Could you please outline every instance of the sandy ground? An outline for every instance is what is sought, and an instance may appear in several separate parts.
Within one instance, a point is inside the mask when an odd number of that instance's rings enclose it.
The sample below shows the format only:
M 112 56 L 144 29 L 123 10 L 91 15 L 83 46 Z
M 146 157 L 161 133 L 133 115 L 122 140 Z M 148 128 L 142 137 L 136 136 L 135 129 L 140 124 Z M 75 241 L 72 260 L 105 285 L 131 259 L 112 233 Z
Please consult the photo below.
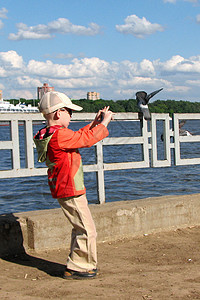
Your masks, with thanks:
M 143 299 L 157 299 L 161 300 L 178 299 L 200 299 L 200 227 L 194 227 L 186 229 L 163 233 L 147 235 L 137 238 L 118 240 L 114 242 L 98 243 L 99 273 L 98 278 L 87 280 L 65 280 L 60 277 L 64 268 L 64 263 L 68 252 L 62 250 L 28 254 L 24 256 L 7 259 L 0 259 L 0 299 L 66 299 Z

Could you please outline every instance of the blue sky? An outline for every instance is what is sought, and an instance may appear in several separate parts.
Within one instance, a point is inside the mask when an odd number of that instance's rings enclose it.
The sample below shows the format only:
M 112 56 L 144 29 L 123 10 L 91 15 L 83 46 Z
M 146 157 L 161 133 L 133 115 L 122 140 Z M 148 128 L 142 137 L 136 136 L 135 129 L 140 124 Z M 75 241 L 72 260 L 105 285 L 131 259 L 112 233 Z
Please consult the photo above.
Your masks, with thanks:
M 28 0 L 1 0 L 0 5 L 0 86 L 5 99 L 22 97 L 27 99 L 36 98 L 36 88 L 46 82 L 57 90 L 65 93 L 73 99 L 85 98 L 88 91 L 94 91 L 99 92 L 102 99 L 126 99 L 135 98 L 135 93 L 140 90 L 151 92 L 162 87 L 163 91 L 156 96 L 160 99 L 167 100 L 167 99 L 200 101 L 200 0 L 194 0 L 56 0 Z

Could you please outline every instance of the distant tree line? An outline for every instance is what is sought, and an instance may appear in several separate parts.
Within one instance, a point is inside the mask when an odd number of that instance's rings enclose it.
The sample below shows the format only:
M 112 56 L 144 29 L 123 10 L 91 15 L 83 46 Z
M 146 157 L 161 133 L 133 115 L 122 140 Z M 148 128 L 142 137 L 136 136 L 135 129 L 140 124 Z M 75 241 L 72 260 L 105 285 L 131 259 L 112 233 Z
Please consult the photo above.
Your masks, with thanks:
M 93 100 L 82 99 L 78 100 L 72 100 L 73 103 L 82 106 L 83 108 L 82 112 L 97 112 L 105 106 L 110 106 L 110 109 L 114 112 L 138 112 L 137 102 L 135 99 L 123 100 L 115 100 L 117 101 L 109 100 L 104 100 L 102 99 L 93 101 Z M 169 113 L 170 115 L 173 113 L 200 113 L 200 102 L 194 102 L 179 100 L 181 101 L 171 100 L 157 100 L 149 103 L 149 108 L 151 112 L 158 113 Z M 20 100 L 14 99 L 7 100 L 16 105 L 19 101 L 22 103 L 30 104 L 36 107 L 39 101 L 40 100 L 32 99 L 27 100 L 21 97 Z

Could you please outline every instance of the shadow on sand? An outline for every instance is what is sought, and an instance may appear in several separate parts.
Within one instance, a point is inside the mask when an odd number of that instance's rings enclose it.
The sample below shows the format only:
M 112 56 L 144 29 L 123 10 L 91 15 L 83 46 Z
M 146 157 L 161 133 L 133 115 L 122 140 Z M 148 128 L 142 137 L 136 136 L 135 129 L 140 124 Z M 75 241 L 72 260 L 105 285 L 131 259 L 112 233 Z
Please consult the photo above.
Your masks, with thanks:
M 32 267 L 42 271 L 52 276 L 57 277 L 61 277 L 64 271 L 65 266 L 59 263 L 53 262 L 40 258 L 27 254 L 24 248 L 23 243 L 23 236 L 20 224 L 17 217 L 12 214 L 4 214 L 0 216 L 0 258 L 7 261 L 17 264 Z

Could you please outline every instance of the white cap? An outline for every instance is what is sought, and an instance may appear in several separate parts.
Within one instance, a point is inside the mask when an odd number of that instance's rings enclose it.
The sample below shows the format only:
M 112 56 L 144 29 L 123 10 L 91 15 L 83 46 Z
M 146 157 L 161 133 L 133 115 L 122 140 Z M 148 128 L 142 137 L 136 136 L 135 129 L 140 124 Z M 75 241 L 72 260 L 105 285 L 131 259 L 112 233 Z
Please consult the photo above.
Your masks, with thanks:
M 73 110 L 79 111 L 83 109 L 82 107 L 74 104 L 72 102 L 68 96 L 63 93 L 58 92 L 54 91 L 52 91 L 44 94 L 40 101 L 38 105 L 38 107 L 41 113 L 46 114 L 52 113 L 53 112 L 60 108 L 66 107 Z

